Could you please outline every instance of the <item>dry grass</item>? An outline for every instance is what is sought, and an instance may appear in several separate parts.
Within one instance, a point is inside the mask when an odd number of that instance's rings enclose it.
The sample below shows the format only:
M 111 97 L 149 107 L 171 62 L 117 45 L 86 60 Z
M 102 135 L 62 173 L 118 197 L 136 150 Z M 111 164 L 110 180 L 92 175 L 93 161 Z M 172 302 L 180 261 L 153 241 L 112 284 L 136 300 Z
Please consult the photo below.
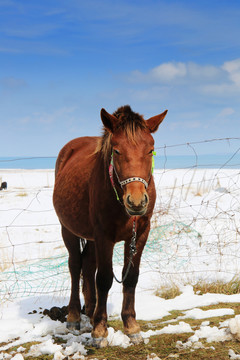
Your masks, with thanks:
M 157 292 L 156 290 L 155 295 L 165 299 L 172 299 L 182 294 L 178 286 L 174 283 L 172 283 L 172 284 L 168 286 L 164 286 L 164 285 L 157 289 Z
M 22 193 L 19 193 L 15 196 L 21 197 L 25 197 L 29 195 L 25 192 L 20 192 Z
M 236 294 L 240 293 L 240 276 L 234 276 L 231 281 L 227 282 L 222 281 L 218 280 L 213 282 L 209 282 L 205 280 L 199 280 L 193 287 L 194 293 L 200 295 L 207 293 L 214 293 L 230 295 Z M 168 286 L 162 286 L 156 290 L 155 295 L 165 299 L 172 299 L 177 296 L 181 295 L 180 287 L 173 282 Z M 184 285 L 189 285 L 190 283 Z
M 196 284 L 193 287 L 195 293 L 200 295 L 206 293 L 215 293 L 231 295 L 240 293 L 240 277 L 238 276 L 234 276 L 231 281 L 227 282 L 222 281 L 218 280 L 214 282 L 209 282 L 201 280 Z

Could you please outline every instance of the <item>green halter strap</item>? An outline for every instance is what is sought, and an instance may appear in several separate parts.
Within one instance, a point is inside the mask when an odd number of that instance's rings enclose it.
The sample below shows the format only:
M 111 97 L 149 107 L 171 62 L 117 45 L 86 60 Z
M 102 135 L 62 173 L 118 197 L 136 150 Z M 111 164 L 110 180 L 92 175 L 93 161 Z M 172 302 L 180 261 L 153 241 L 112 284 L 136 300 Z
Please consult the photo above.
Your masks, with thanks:
M 153 155 L 152 158 L 152 171 L 151 169 L 152 175 L 155 167 L 155 161 L 154 156 L 156 156 L 156 151 L 153 151 L 152 154 Z

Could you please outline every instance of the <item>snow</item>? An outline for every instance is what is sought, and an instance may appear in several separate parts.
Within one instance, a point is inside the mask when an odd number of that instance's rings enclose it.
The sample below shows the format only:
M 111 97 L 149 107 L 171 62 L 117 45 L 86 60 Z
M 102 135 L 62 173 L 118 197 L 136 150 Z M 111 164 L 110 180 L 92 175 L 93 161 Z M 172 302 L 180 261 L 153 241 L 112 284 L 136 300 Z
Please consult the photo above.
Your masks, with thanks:
M 155 173 L 155 180 L 158 191 L 158 199 L 156 209 L 163 209 L 161 215 L 155 215 L 153 225 L 164 226 L 171 223 L 171 227 L 157 243 L 159 247 L 148 257 L 144 254 L 136 295 L 136 307 L 137 319 L 148 320 L 162 319 L 176 309 L 183 313 L 175 319 L 165 323 L 164 327 L 160 330 L 151 329 L 141 333 L 145 343 L 153 335 L 189 333 L 188 342 L 178 341 L 177 349 L 189 348 L 194 349 L 204 347 L 200 340 L 205 339 L 209 342 L 236 339 L 240 340 L 240 316 L 235 314 L 233 310 L 227 307 L 213 310 L 202 310 L 201 307 L 221 303 L 240 303 L 240 294 L 231 295 L 206 293 L 202 295 L 194 293 L 193 286 L 184 284 L 187 277 L 190 284 L 207 275 L 209 280 L 230 279 L 239 271 L 239 236 L 236 225 L 239 221 L 239 170 L 198 170 L 177 170 L 166 173 L 158 169 Z M 74 359 L 84 359 L 87 354 L 86 345 L 91 345 L 91 326 L 87 317 L 82 317 L 81 331 L 72 333 L 67 330 L 65 325 L 58 321 L 54 321 L 43 315 L 41 309 L 67 305 L 69 300 L 69 277 L 67 265 L 66 251 L 62 243 L 59 223 L 52 205 L 52 195 L 55 173 L 51 170 L 0 170 L 0 177 L 8 183 L 8 189 L 0 192 L 0 255 L 3 260 L 1 267 L 2 275 L 9 271 L 24 271 L 29 265 L 52 256 L 63 258 L 59 272 L 59 283 L 56 277 L 42 275 L 41 283 L 36 278 L 36 287 L 28 280 L 21 286 L 22 282 L 18 278 L 9 280 L 0 281 L 0 360 L 5 359 L 23 360 L 24 344 L 28 342 L 39 342 L 28 350 L 27 356 L 53 355 L 55 360 L 61 360 L 69 356 Z M 110 319 L 120 318 L 122 299 L 122 286 L 114 282 L 108 298 L 107 310 Z M 155 295 L 156 290 L 162 285 L 172 282 L 179 284 L 181 294 L 173 299 L 166 300 Z M 109 346 L 132 346 L 130 339 L 124 334 L 109 327 L 108 340 Z M 213 317 L 222 317 L 226 315 L 232 317 L 216 326 L 211 326 L 208 321 L 203 321 L 199 329 L 192 328 L 185 319 L 207 319 Z M 114 267 L 114 272 L 120 277 L 122 266 L 118 262 Z M 231 349 L 228 354 L 231 360 L 240 358 Z M 60 336 L 66 342 L 58 346 L 55 340 Z M 9 355 L 5 352 L 13 346 L 18 349 Z M 148 355 L 148 359 L 159 359 L 155 353 Z M 181 229 L 179 224 L 186 224 Z
M 235 354 L 235 352 L 231 349 L 229 349 L 229 354 L 230 360 L 240 359 L 240 355 Z
M 213 317 L 221 317 L 227 315 L 234 315 L 234 310 L 232 309 L 225 309 L 227 308 L 209 310 L 205 311 L 201 309 L 196 308 L 194 309 L 193 309 L 186 311 L 184 317 L 182 318 L 201 319 Z
M 198 339 L 204 338 L 208 341 L 206 342 L 210 342 L 217 341 L 215 342 L 231 340 L 232 338 L 231 334 L 229 332 L 228 334 L 227 328 L 223 328 L 219 329 L 219 328 L 215 326 L 201 325 L 199 329 L 195 331 L 194 335 L 189 338 L 189 341 L 196 342 L 200 340 Z
M 234 337 L 236 339 L 240 341 L 240 315 L 236 315 L 238 316 L 235 316 L 235 318 L 230 319 L 229 324 L 229 328 L 230 332 Z
M 154 330 L 156 331 L 150 330 L 149 330 L 146 332 L 141 332 L 142 337 L 144 338 L 148 338 L 151 336 L 165 334 L 169 334 L 184 333 L 188 333 L 193 332 L 193 331 L 190 326 L 190 325 L 184 322 L 181 322 L 177 325 L 169 325 L 160 330 Z

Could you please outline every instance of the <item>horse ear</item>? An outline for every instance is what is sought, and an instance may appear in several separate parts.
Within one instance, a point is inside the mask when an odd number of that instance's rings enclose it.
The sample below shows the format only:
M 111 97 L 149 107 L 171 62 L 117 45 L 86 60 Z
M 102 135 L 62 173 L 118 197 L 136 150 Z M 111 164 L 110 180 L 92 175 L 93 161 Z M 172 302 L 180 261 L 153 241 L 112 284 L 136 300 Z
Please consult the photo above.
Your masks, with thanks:
M 116 126 L 118 120 L 117 119 L 114 115 L 109 114 L 104 108 L 102 108 L 100 113 L 101 117 L 101 119 L 105 128 L 112 133 L 113 133 L 114 129 Z
M 150 118 L 147 121 L 146 119 L 147 126 L 151 133 L 153 133 L 157 131 L 160 124 L 161 124 L 165 117 L 168 111 L 169 110 L 165 110 L 164 112 L 160 114 Z

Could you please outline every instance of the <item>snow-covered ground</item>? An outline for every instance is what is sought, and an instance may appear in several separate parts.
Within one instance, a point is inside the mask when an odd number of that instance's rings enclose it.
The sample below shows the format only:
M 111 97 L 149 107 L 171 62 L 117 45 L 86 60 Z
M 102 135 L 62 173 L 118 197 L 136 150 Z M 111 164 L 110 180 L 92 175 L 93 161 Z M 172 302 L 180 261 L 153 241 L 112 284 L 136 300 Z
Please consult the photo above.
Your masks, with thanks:
M 229 280 L 239 273 L 239 263 L 240 170 L 210 170 L 189 169 L 187 170 L 156 170 L 154 174 L 158 197 L 149 240 L 142 259 L 141 271 L 136 297 L 136 310 L 138 319 L 148 320 L 159 319 L 169 314 L 170 310 L 180 310 L 184 312 L 178 325 L 167 324 L 162 330 L 150 330 L 142 334 L 145 342 L 154 334 L 189 332 L 189 340 L 186 344 L 178 343 L 178 347 L 201 347 L 201 339 L 205 338 L 209 341 L 222 341 L 231 339 L 231 333 L 239 336 L 240 320 L 230 308 L 205 311 L 198 309 L 202 306 L 220 303 L 240 302 L 240 295 L 207 294 L 203 295 L 194 294 L 191 284 L 200 279 L 212 281 L 219 279 Z M 0 347 L 0 359 L 4 357 L 3 351 L 13 346 L 17 346 L 18 350 L 10 356 L 18 360 L 22 359 L 22 344 L 31 341 L 39 341 L 41 345 L 34 345 L 30 350 L 30 355 L 54 354 L 55 359 L 62 359 L 69 355 L 84 359 L 86 352 L 85 345 L 91 343 L 90 325 L 83 315 L 83 333 L 72 334 L 67 332 L 65 325 L 42 315 L 42 309 L 67 305 L 69 297 L 69 277 L 67 265 L 67 255 L 61 239 L 60 227 L 52 205 L 52 195 L 54 180 L 54 170 L 0 170 L 0 178 L 8 183 L 8 189 L 0 191 L 0 301 L 0 343 L 7 343 Z M 108 300 L 108 313 L 110 318 L 119 318 L 121 309 L 121 285 L 114 282 Z M 173 281 L 181 287 L 182 294 L 174 299 L 168 301 L 154 295 L 156 291 L 161 285 L 167 285 Z M 131 345 L 129 338 L 119 331 L 115 332 L 110 327 L 108 340 L 110 345 L 120 345 L 126 347 Z M 210 316 L 232 315 L 232 319 L 224 322 L 219 327 L 212 327 L 205 319 Z M 118 244 L 114 257 L 114 272 L 120 277 L 122 261 L 122 244 Z M 201 328 L 197 330 L 193 329 L 183 320 L 188 317 L 203 319 Z M 58 335 L 68 341 L 65 345 L 58 345 L 53 342 Z

